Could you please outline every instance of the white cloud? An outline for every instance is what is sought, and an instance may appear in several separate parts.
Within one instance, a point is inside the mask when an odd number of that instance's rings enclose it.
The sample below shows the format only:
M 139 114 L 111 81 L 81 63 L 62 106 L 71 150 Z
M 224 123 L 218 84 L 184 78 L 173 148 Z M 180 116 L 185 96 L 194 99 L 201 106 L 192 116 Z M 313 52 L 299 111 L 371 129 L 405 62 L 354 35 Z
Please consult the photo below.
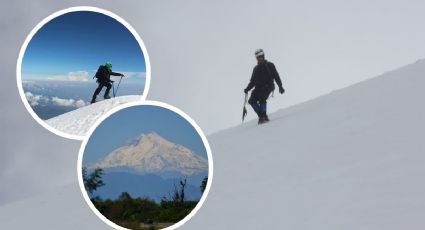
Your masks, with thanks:
M 86 104 L 81 98 L 79 101 L 78 99 L 75 103 L 75 106 L 79 108 L 82 107 L 86 106 Z
M 73 99 L 64 99 L 56 97 L 52 97 L 52 103 L 59 106 L 64 106 L 68 107 L 70 106 L 74 106 L 75 102 L 75 100 Z
M 146 77 L 146 72 L 122 72 L 125 76 L 127 78 L 138 78 L 145 79 Z
M 63 81 L 67 80 L 67 76 L 65 75 L 52 75 L 46 78 L 49 80 L 62 81 Z
M 76 71 L 74 72 L 68 72 L 67 74 L 63 75 L 52 75 L 47 78 L 48 80 L 52 80 L 71 81 L 88 81 L 89 79 L 89 72 L 85 71 Z
M 79 108 L 85 106 L 86 104 L 83 100 L 79 99 L 81 100 L 68 99 L 64 99 L 57 97 L 52 97 L 52 99 L 51 99 L 53 104 L 59 106 L 71 107 L 75 107 Z
M 30 104 L 31 106 L 35 106 L 40 105 L 38 104 L 42 102 L 47 103 L 49 100 L 49 98 L 42 95 L 35 95 L 30 92 L 25 92 L 25 96 L 27 100 Z
M 90 74 L 86 71 L 77 71 L 75 72 L 69 72 L 68 75 L 68 79 L 72 81 L 88 81 L 89 75 Z
M 27 100 L 31 106 L 36 106 L 41 104 L 42 103 L 46 104 L 50 102 L 57 106 L 74 107 L 78 108 L 86 106 L 87 104 L 84 100 L 80 99 L 79 100 L 71 99 L 65 99 L 57 97 L 54 97 L 50 98 L 46 96 L 40 95 L 36 95 L 30 92 L 25 92 L 25 96 Z
M 87 71 L 75 71 L 73 72 L 68 72 L 67 74 L 51 75 L 47 77 L 48 80 L 65 81 L 87 81 L 91 80 L 90 73 Z M 124 74 L 125 78 L 140 79 L 145 79 L 146 77 L 146 72 L 119 72 Z M 120 77 L 112 76 L 110 77 L 114 78 L 118 78 Z M 96 72 L 96 70 L 93 71 Z

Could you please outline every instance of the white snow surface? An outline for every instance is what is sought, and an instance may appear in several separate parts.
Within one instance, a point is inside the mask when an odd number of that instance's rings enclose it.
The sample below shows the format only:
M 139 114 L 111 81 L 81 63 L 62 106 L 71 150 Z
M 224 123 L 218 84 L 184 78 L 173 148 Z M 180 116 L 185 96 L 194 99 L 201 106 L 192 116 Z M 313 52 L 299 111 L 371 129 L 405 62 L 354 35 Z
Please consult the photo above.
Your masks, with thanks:
M 129 102 L 141 100 L 141 95 L 130 95 L 128 96 L 122 96 L 105 100 L 100 101 L 58 116 L 47 120 L 46 119 L 46 123 L 56 129 L 65 133 L 78 136 L 84 136 L 87 132 L 97 120 L 103 115 L 115 107 L 122 104 Z
M 303 104 L 279 111 L 270 115 L 271 122 L 260 126 L 253 121 L 238 127 L 217 133 L 209 137 L 213 152 L 215 167 L 213 185 L 204 207 L 187 225 L 187 229 L 195 229 L 200 226 L 204 229 L 266 229 L 317 230 L 378 230 L 425 229 L 425 185 L 422 181 L 425 175 L 425 121 L 425 109 L 423 101 L 425 97 L 425 60 L 416 63 L 378 77 L 329 94 Z
M 34 196 L 24 200 L 0 206 L 0 229 L 15 229 L 19 230 L 24 229 L 31 229 L 35 230 L 48 229 L 74 230 L 79 229 L 108 229 L 107 225 L 96 216 L 85 202 L 80 190 L 77 184 L 71 184 L 71 185 L 59 187 L 47 193 Z
M 424 124 L 425 110 L 423 104 L 425 81 L 425 60 L 414 64 L 299 105 L 270 114 L 271 122 L 260 126 L 254 121 L 208 136 L 214 158 L 214 177 L 209 196 L 200 211 L 180 229 L 256 229 L 327 230 L 379 230 L 425 229 L 425 185 L 422 181 L 425 174 L 425 159 Z M 77 189 L 70 189 L 62 200 L 43 198 L 0 207 L 0 229 L 39 229 L 47 224 L 62 229 L 71 229 L 76 226 L 80 229 L 101 229 L 97 219 L 88 214 L 87 207 L 79 196 Z M 56 218 L 50 218 L 52 212 Z

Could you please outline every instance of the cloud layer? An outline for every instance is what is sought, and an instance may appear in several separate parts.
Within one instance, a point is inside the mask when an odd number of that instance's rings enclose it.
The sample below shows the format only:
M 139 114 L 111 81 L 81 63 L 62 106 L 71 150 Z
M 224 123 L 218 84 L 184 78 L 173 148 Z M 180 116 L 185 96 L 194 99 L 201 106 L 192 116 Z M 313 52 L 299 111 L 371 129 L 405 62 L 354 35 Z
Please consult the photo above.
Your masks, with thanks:
M 25 92 L 25 96 L 27 100 L 31 106 L 36 106 L 42 104 L 46 104 L 50 102 L 55 105 L 58 106 L 70 107 L 74 107 L 78 108 L 86 106 L 87 104 L 85 101 L 81 99 L 77 100 L 73 99 L 67 99 L 56 97 L 56 96 L 51 98 L 42 95 L 34 94 L 30 92 Z
M 47 103 L 51 100 L 47 97 L 42 95 L 35 95 L 30 92 L 26 92 L 25 95 L 25 96 L 27 100 L 31 106 L 36 106 L 40 104 L 41 103 Z
M 69 99 L 65 99 L 57 97 L 52 97 L 51 101 L 52 101 L 53 104 L 58 106 L 73 107 L 79 108 L 85 106 L 86 104 L 83 100 L 79 99 L 80 100 Z
M 67 74 L 63 75 L 53 75 L 48 77 L 47 79 L 50 80 L 54 80 L 73 81 L 88 81 L 89 79 L 89 72 L 85 71 L 77 71 L 73 72 L 68 72 Z
M 87 71 L 81 70 L 79 71 L 72 71 L 67 73 L 61 74 L 48 75 L 42 74 L 35 74 L 23 73 L 23 78 L 28 80 L 29 79 L 45 79 L 55 81 L 75 81 L 86 82 L 92 80 L 92 76 L 94 76 L 96 72 L 96 70 Z M 127 79 L 141 80 L 141 79 L 145 80 L 146 76 L 146 72 L 138 72 L 122 71 L 124 72 L 116 71 L 122 73 L 123 73 Z M 111 78 L 117 78 L 119 77 L 111 76 Z M 24 79 L 23 82 L 25 81 Z
M 124 74 L 126 78 L 138 78 L 145 79 L 146 77 L 146 72 L 123 72 L 123 74 Z

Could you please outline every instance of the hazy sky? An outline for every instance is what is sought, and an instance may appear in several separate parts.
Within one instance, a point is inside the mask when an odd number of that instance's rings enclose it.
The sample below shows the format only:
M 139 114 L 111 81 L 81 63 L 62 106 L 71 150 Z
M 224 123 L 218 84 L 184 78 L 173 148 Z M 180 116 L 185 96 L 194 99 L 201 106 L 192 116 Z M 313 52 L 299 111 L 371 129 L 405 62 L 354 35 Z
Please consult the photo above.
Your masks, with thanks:
M 247 84 L 255 64 L 254 51 L 258 48 L 264 48 L 267 58 L 275 64 L 281 76 L 286 92 L 283 96 L 277 95 L 269 101 L 269 110 L 273 111 L 305 101 L 411 63 L 425 57 L 425 32 L 422 28 L 425 20 L 425 1 L 364 0 L 352 1 L 330 0 L 272 1 L 241 0 L 229 1 L 191 1 L 156 1 L 150 4 L 139 2 L 136 15 L 129 13 L 128 8 L 117 4 L 109 8 L 119 12 L 125 12 L 126 18 L 139 32 L 146 43 L 152 65 L 152 82 L 148 98 L 165 101 L 179 107 L 192 116 L 208 134 L 224 128 L 240 124 L 242 115 L 243 91 Z M 253 118 L 254 112 L 249 110 L 248 118 Z
M 26 50 L 22 66 L 23 80 L 29 79 L 55 79 L 71 73 L 70 77 L 75 80 L 84 79 L 90 80 L 99 66 L 107 61 L 112 61 L 113 65 L 113 70 L 117 72 L 127 72 L 138 73 L 137 79 L 144 82 L 145 62 L 143 53 L 137 41 L 127 28 L 113 18 L 103 14 L 94 12 L 82 11 L 84 12 L 73 12 L 65 14 L 53 19 L 43 26 L 33 37 Z M 86 74 L 89 73 L 88 79 Z
M 241 119 L 243 96 L 242 90 L 246 86 L 255 63 L 253 52 L 258 48 L 263 48 L 268 59 L 275 63 L 287 92 L 284 96 L 278 95 L 268 103 L 271 111 L 304 101 L 405 65 L 425 57 L 425 31 L 423 27 L 425 20 L 425 0 L 360 0 L 354 1 L 332 0 L 259 0 L 209 1 L 190 0 L 172 1 L 163 0 L 149 1 L 53 1 L 42 0 L 38 1 L 9 1 L 0 8 L 2 82 L 0 91 L 1 127 L 4 134 L 1 139 L 0 183 L 3 187 L 0 204 L 60 185 L 77 181 L 76 164 L 80 142 L 62 139 L 41 127 L 27 112 L 19 96 L 16 84 L 16 62 L 21 45 L 34 26 L 50 14 L 68 7 L 80 5 L 92 5 L 112 11 L 122 17 L 135 28 L 145 43 L 152 66 L 152 79 L 148 99 L 164 101 L 185 111 L 208 133 L 239 124 Z M 113 59 L 115 71 L 121 70 Z M 224 157 L 212 149 L 213 155 Z M 248 114 L 252 118 L 253 113 L 251 109 Z
M 136 138 L 141 134 L 147 134 L 155 132 L 162 137 L 174 143 L 183 145 L 193 151 L 197 154 L 207 158 L 207 154 L 201 138 L 191 124 L 178 114 L 170 110 L 156 106 L 146 105 L 127 108 L 112 115 L 99 126 L 91 137 L 86 147 L 83 160 L 83 165 L 95 162 L 103 158 L 111 152 L 116 149 L 127 144 Z

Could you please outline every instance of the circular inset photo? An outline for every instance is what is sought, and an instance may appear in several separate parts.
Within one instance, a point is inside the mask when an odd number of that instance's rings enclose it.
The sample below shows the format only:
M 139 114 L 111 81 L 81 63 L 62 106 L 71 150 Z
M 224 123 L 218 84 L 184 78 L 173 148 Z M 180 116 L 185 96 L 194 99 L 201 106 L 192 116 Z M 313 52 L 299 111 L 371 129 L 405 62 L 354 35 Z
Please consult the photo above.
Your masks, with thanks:
M 116 229 L 174 229 L 182 225 L 193 216 L 205 200 L 211 184 L 213 169 L 211 151 L 205 135 L 192 119 L 181 111 L 169 105 L 158 102 L 146 101 L 148 102 L 131 103 L 118 107 L 111 111 L 89 131 L 89 136 L 84 140 L 80 151 L 78 165 L 79 183 L 85 199 L 93 211 L 105 222 Z
M 73 7 L 55 13 L 47 17 L 34 28 L 28 36 L 21 49 L 17 66 L 17 84 L 22 99 L 27 109 L 36 120 L 47 129 L 63 137 L 81 140 L 99 117 L 118 105 L 134 101 L 145 100 L 150 80 L 149 59 L 144 45 L 138 34 L 128 23 L 118 16 L 108 11 L 92 7 Z

